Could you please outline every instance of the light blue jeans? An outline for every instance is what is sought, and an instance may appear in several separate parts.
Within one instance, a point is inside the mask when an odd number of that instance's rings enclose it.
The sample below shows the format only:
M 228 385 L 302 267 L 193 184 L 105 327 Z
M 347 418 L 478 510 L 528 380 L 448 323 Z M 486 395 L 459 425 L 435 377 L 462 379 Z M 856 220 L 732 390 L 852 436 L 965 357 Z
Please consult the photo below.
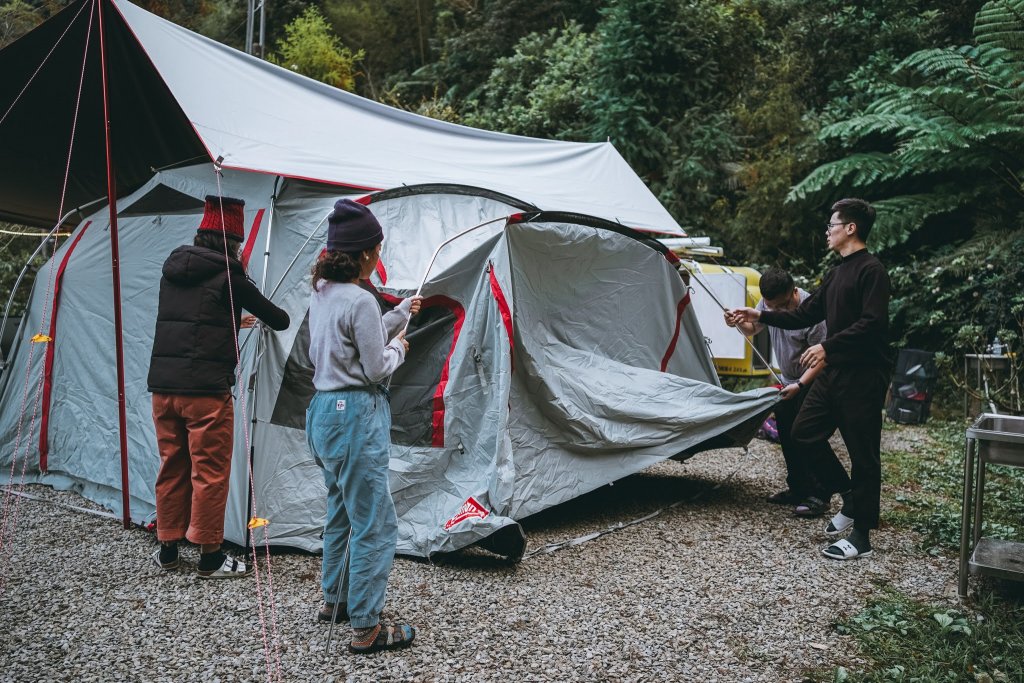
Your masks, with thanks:
M 322 469 L 327 490 L 327 512 L 323 539 L 322 586 L 325 602 L 332 604 L 345 599 L 352 628 L 372 627 L 378 623 L 385 601 L 388 578 L 394 559 L 397 537 L 397 520 L 388 480 L 391 418 L 389 401 L 380 389 L 349 389 L 329 392 L 316 392 L 307 410 L 306 427 L 307 441 L 315 460 Z

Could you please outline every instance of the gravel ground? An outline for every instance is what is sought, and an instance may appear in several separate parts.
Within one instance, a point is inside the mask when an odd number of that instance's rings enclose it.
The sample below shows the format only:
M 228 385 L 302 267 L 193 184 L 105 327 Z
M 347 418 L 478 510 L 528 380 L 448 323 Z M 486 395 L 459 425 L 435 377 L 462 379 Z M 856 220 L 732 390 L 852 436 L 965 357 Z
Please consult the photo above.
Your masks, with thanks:
M 822 557 L 824 520 L 802 520 L 762 500 L 783 483 L 784 471 L 779 447 L 756 440 L 747 454 L 737 448 L 701 454 L 684 463 L 667 462 L 524 521 L 531 548 L 607 528 L 683 501 L 650 520 L 550 554 L 537 554 L 514 566 L 472 549 L 434 564 L 399 557 L 391 576 L 385 617 L 412 621 L 421 628 L 412 650 L 361 657 L 325 650 L 327 628 L 313 621 L 318 602 L 319 557 L 290 553 L 273 556 L 272 571 L 279 647 L 264 648 L 255 580 L 201 581 L 193 577 L 197 549 L 184 548 L 185 570 L 162 574 L 148 563 L 156 537 L 140 530 L 123 531 L 118 523 L 43 502 L 20 499 L 16 536 L 0 553 L 0 679 L 4 681 L 267 681 L 266 653 L 283 681 L 766 681 L 802 681 L 814 670 L 865 664 L 851 637 L 836 634 L 833 619 L 860 611 L 882 583 L 934 602 L 955 599 L 956 560 L 920 552 L 913 533 L 885 527 L 873 536 L 876 553 L 863 561 L 840 563 Z M 925 449 L 923 431 L 903 427 L 883 433 L 883 448 Z M 68 505 L 92 505 L 75 495 L 33 485 L 26 492 Z M 335 643 L 345 644 L 347 627 L 335 629 Z

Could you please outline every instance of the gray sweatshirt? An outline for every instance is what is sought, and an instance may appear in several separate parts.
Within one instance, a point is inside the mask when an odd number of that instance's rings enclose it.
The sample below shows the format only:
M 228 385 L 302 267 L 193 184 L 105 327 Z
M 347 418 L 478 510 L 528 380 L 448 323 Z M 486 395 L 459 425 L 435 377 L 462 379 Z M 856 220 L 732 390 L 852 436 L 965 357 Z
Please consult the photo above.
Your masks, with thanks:
M 321 281 L 319 291 L 312 291 L 309 308 L 310 358 L 314 367 L 313 384 L 318 391 L 331 391 L 352 387 L 380 383 L 393 373 L 404 360 L 405 353 L 403 344 L 395 337 L 409 320 L 410 299 L 406 299 L 395 309 L 381 316 L 380 308 L 374 296 L 356 284 Z

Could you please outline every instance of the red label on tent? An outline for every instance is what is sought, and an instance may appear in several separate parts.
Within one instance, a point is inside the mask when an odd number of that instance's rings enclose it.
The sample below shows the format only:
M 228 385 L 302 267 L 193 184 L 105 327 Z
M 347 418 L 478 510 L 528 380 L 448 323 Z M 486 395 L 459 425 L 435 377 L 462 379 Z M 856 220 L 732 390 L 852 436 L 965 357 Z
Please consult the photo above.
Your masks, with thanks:
M 487 510 L 471 496 L 465 502 L 460 509 L 455 515 L 445 522 L 444 529 L 448 530 L 454 526 L 470 518 L 485 518 L 489 515 L 489 511 Z

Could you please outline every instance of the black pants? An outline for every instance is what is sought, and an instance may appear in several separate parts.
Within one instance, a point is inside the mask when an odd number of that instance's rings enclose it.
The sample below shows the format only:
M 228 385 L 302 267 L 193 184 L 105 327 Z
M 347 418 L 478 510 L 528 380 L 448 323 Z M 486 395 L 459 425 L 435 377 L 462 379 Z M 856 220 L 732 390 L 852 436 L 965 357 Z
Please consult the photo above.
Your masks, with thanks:
M 846 512 L 855 519 L 855 527 L 864 530 L 877 528 L 879 519 L 881 479 L 880 446 L 883 404 L 888 383 L 888 369 L 871 367 L 847 368 L 826 367 L 811 386 L 793 426 L 793 440 L 807 448 L 828 439 L 838 427 L 849 453 L 852 467 L 849 478 L 834 453 L 826 454 L 821 450 L 816 451 L 809 463 L 810 471 L 821 487 L 820 494 L 824 498 L 835 492 L 852 491 L 845 501 L 853 507 Z
M 812 495 L 820 495 L 820 489 L 811 470 L 811 462 L 834 462 L 840 473 L 845 477 L 845 471 L 839 463 L 827 439 L 822 440 L 812 445 L 806 445 L 796 442 L 793 438 L 793 425 L 810 389 L 809 386 L 802 389 L 793 398 L 779 402 L 774 410 L 779 437 L 787 470 L 787 483 L 789 490 L 801 497 Z M 841 490 L 847 490 L 848 486 Z

